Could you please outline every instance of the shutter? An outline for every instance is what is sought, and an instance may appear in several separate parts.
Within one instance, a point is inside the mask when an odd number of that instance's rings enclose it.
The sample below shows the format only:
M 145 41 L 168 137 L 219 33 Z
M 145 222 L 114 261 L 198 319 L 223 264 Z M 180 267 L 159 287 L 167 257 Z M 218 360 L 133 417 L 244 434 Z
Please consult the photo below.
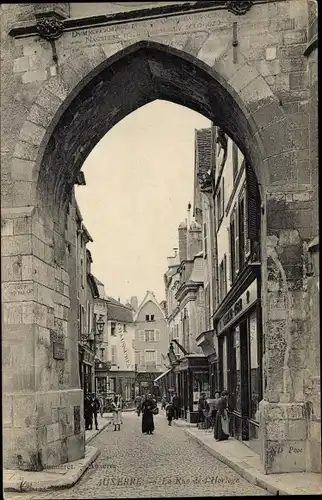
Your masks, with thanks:
M 233 283 L 232 282 L 232 268 L 231 264 L 232 260 L 231 245 L 231 234 L 230 227 L 231 226 L 227 227 L 228 239 L 228 248 L 229 248 L 227 265 L 228 265 L 229 274 L 228 278 L 229 280 L 229 284 Z
M 139 333 L 139 338 L 141 342 L 144 342 L 145 340 L 145 334 L 144 330 L 140 330 Z
M 138 363 L 142 366 L 146 365 L 145 364 L 145 353 L 144 351 L 140 351 L 139 355 L 140 363 Z
M 224 257 L 224 267 L 223 271 L 224 275 L 224 295 L 228 294 L 227 293 L 227 258 L 225 254 Z
M 224 215 L 225 200 L 224 191 L 224 177 L 222 178 L 221 189 L 221 219 Z
M 251 244 L 250 240 L 248 236 L 248 196 L 246 183 L 245 182 L 244 191 L 244 236 L 245 259 L 246 261 L 249 257 L 251 252 Z
M 160 331 L 161 330 L 157 329 L 155 331 L 155 341 L 159 342 L 160 340 Z
M 235 225 L 235 271 L 236 275 L 238 274 L 239 270 L 239 223 L 238 216 L 239 214 L 238 205 L 237 203 L 234 215 Z
M 259 241 L 260 212 L 259 193 L 257 181 L 256 176 L 251 167 L 246 163 L 246 179 L 247 201 L 248 221 L 247 234 L 248 238 L 252 241 Z

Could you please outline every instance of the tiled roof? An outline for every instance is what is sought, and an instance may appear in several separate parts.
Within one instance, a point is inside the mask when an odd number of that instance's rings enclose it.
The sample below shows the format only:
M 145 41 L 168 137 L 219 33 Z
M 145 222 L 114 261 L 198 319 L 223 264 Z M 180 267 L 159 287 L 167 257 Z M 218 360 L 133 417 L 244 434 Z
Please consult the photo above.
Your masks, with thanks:
M 107 297 L 107 314 L 108 320 L 112 320 L 125 323 L 132 323 L 133 321 L 133 314 L 132 310 L 127 307 L 111 297 Z

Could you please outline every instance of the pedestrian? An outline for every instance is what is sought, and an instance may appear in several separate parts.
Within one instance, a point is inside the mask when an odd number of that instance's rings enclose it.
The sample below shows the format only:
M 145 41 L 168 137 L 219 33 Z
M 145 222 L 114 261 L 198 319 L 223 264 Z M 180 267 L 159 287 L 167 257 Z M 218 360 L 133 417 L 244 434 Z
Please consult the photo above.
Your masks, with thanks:
M 95 424 L 95 429 L 98 430 L 99 430 L 98 426 L 97 415 L 100 410 L 100 403 L 99 399 L 94 392 L 93 394 L 92 392 L 91 398 L 92 406 L 92 410 L 94 418 Z
M 119 414 L 120 412 L 120 423 L 123 424 L 123 418 L 122 413 L 124 406 L 124 401 L 122 395 L 119 395 L 119 400 L 120 410 Z
M 176 421 L 179 417 L 180 405 L 180 397 L 175 393 L 174 393 L 172 398 L 172 402 L 174 409 L 174 419 L 176 419 Z
M 100 407 L 99 409 L 101 418 L 103 418 L 104 408 L 104 401 L 102 396 L 100 395 L 98 396 Z
M 215 425 L 214 436 L 217 441 L 227 440 L 229 437 L 229 418 L 227 409 L 228 395 L 229 395 L 227 391 L 223 391 L 218 401 L 218 406 L 216 416 Z
M 174 407 L 172 403 L 169 403 L 166 407 L 166 414 L 168 421 L 168 425 L 171 426 L 171 423 L 174 416 Z
M 141 411 L 142 399 L 140 395 L 137 395 L 135 399 L 136 411 L 138 416 L 140 416 Z
M 162 410 L 166 409 L 167 404 L 166 400 L 166 396 L 164 394 L 161 401 L 161 408 Z
M 220 391 L 215 391 L 214 396 L 214 398 L 209 405 L 210 424 L 210 428 L 214 431 L 215 427 L 215 421 L 218 408 L 218 405 L 220 397 Z
M 199 399 L 198 404 L 198 420 L 197 427 L 199 428 L 203 428 L 207 413 L 209 409 L 209 406 L 206 400 L 206 393 L 202 392 Z
M 84 403 L 84 412 L 85 426 L 85 430 L 92 430 L 93 422 L 93 412 L 92 401 L 90 396 L 89 394 L 85 396 Z
M 121 409 L 120 403 L 119 396 L 115 395 L 112 405 L 113 419 L 114 431 L 120 431 L 120 427 L 121 419 L 120 417 Z
M 146 397 L 146 398 L 142 404 L 142 433 L 151 434 L 152 436 L 154 429 L 154 413 L 155 415 L 157 409 L 155 404 L 150 393 Z

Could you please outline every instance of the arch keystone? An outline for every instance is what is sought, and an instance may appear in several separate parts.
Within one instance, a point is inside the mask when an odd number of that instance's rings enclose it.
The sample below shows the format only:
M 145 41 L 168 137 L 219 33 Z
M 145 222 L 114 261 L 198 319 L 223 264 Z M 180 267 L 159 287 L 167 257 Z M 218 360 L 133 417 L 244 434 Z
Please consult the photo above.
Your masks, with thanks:
M 210 35 L 202 46 L 197 56 L 198 59 L 206 64 L 211 67 L 215 64 L 216 60 L 220 58 L 220 57 L 227 49 L 228 44 L 231 40 L 231 33 L 223 32 L 219 34 L 215 33 Z

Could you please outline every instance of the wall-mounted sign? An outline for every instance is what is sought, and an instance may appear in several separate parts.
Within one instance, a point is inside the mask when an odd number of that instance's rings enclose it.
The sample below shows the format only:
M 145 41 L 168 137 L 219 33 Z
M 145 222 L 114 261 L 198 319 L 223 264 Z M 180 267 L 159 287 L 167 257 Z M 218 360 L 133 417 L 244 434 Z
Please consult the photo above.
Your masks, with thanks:
M 65 358 L 65 354 L 64 343 L 57 342 L 53 342 L 53 358 L 57 360 L 64 360 Z
M 221 332 L 227 328 L 233 323 L 249 308 L 255 303 L 258 297 L 257 280 L 255 279 L 251 284 L 235 302 L 229 310 L 225 312 L 221 319 L 219 320 L 217 328 L 217 333 Z

